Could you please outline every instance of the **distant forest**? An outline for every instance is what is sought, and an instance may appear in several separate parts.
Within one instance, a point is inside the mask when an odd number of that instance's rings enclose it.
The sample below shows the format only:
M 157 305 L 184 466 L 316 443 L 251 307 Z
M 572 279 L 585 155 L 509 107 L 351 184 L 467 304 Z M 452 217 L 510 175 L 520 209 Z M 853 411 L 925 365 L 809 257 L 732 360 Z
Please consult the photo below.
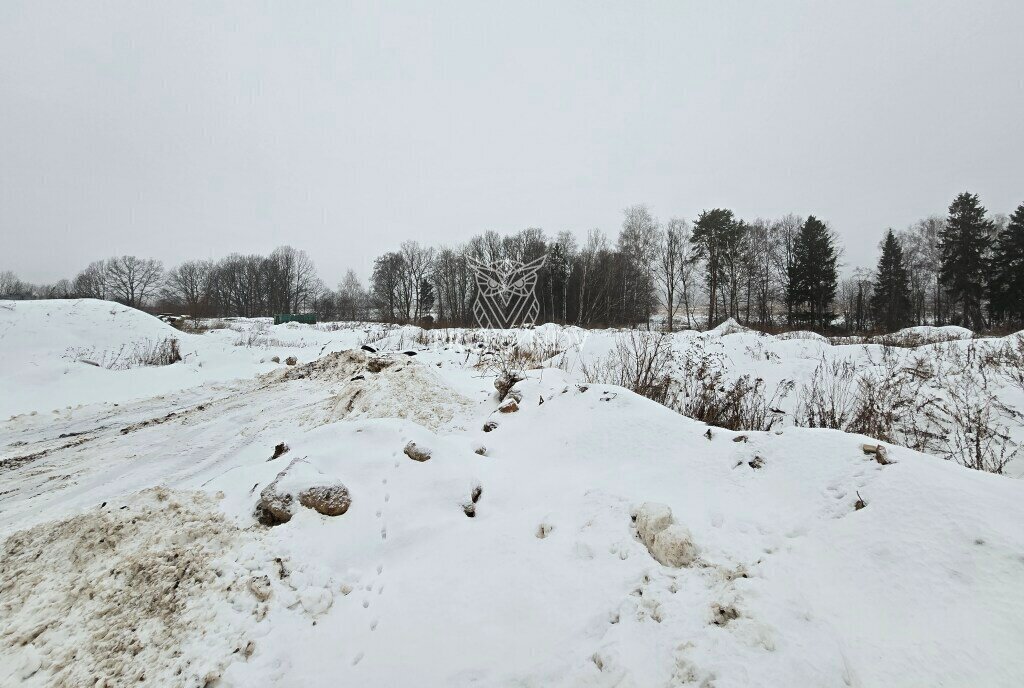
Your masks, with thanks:
M 673 329 L 704 327 L 730 319 L 765 330 L 801 328 L 824 332 L 890 331 L 913 324 L 960 324 L 976 331 L 1024 326 L 1024 203 L 1009 216 L 989 213 L 974 194 L 964 192 L 953 200 L 946 215 L 927 217 L 898 232 L 890 229 L 880 235 L 880 257 L 874 269 L 857 268 L 842 280 L 838 272 L 842 250 L 828 223 L 814 216 L 743 220 L 727 209 L 707 209 L 691 222 L 677 217 L 661 223 L 643 204 L 627 208 L 616 239 L 594 229 L 582 238 L 564 231 L 552 236 L 535 227 L 504 236 L 490 230 L 461 245 L 430 247 L 411 240 L 376 259 L 368 286 L 350 269 L 334 290 L 318 276 L 313 260 L 306 252 L 285 246 L 266 256 L 233 254 L 218 261 L 191 260 L 166 270 L 158 259 L 122 255 L 91 263 L 76 276 L 50 285 L 26 285 L 11 271 L 0 272 L 0 298 L 100 298 L 147 310 L 202 317 L 265 316 L 277 313 L 313 312 L 321 319 L 364 320 L 470 327 L 476 287 L 469 261 L 530 260 L 546 256 L 536 287 L 541 313 L 539 320 L 590 327 L 621 326 Z

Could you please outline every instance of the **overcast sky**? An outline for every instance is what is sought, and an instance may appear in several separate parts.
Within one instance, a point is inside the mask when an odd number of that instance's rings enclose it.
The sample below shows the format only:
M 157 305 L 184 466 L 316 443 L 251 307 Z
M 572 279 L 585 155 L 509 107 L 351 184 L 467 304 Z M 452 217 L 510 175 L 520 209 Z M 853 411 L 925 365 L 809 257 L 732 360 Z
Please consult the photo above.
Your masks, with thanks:
M 976 191 L 990 211 L 1008 213 L 1024 200 L 1024 2 L 786 2 L 782 3 L 524 2 L 67 2 L 1 0 L 0 22 L 0 265 L 35 283 L 69 277 L 91 260 L 122 253 L 157 257 L 169 265 L 187 258 L 269 250 L 284 243 L 309 251 L 327 283 L 335 284 L 349 265 L 367 277 L 373 257 L 412 237 L 428 243 L 456 243 L 486 229 L 509 232 L 523 228 L 618 231 L 625 205 L 647 203 L 659 218 L 694 217 L 704 208 L 726 206 L 745 218 L 813 213 L 827 220 L 843 239 L 847 267 L 874 264 L 881 232 L 945 210 L 957 191 Z

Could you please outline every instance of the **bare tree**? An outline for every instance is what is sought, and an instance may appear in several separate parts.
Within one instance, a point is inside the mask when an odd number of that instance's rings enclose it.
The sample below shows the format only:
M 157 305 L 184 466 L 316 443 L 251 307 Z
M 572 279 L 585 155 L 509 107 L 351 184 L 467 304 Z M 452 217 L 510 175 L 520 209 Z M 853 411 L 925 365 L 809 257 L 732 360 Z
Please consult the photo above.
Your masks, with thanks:
M 470 324 L 470 316 L 474 281 L 466 257 L 466 251 L 444 247 L 439 250 L 431 273 L 436 295 L 436 304 L 439 322 L 460 325 Z
M 211 293 L 214 268 L 212 261 L 204 260 L 185 261 L 167 274 L 166 287 L 169 295 L 180 300 L 193 318 L 203 314 L 207 307 Z
M 947 220 L 943 217 L 934 215 L 916 222 L 898 235 L 903 250 L 911 285 L 911 297 L 914 308 L 917 324 L 941 324 L 944 320 L 944 300 L 939 278 L 941 262 L 941 251 L 939 247 L 939 236 Z
M 377 318 L 393 322 L 401 316 L 401 302 L 400 291 L 402 280 L 404 259 L 400 253 L 392 252 L 378 257 L 375 261 L 371 282 L 371 290 L 372 300 L 377 312 Z
M 163 276 L 162 264 L 157 260 L 140 258 L 133 256 L 119 256 L 107 260 L 105 264 L 104 280 L 109 297 L 135 309 L 142 306 L 155 294 L 161 285 Z
M 685 220 L 673 217 L 659 234 L 654 274 L 664 299 L 668 332 L 673 332 L 676 312 L 682 299 L 684 307 L 687 306 L 688 297 L 685 273 L 693 267 L 687 264 L 689 238 L 689 227 Z M 687 309 L 687 323 L 689 327 L 689 313 Z M 677 295 L 682 292 L 681 299 Z
M 787 323 L 791 325 L 793 321 L 793 309 L 795 304 L 790 300 L 788 287 L 790 278 L 796 263 L 796 237 L 804 223 L 804 218 L 793 214 L 789 214 L 780 219 L 775 227 L 775 235 L 776 249 L 774 253 L 778 281 L 782 288 L 782 292 L 785 296 L 786 318 Z
M 34 290 L 37 298 L 50 299 L 68 299 L 74 297 L 74 291 L 72 283 L 65 278 L 51 284 L 45 284 L 41 285 Z
M 267 297 L 265 258 L 258 255 L 232 254 L 220 261 L 215 268 L 211 280 L 211 291 L 216 299 L 218 313 L 247 317 L 253 317 L 270 312 Z
M 365 314 L 365 308 L 367 300 L 367 294 L 354 270 L 348 269 L 344 278 L 338 287 L 336 298 L 336 307 L 340 316 L 344 319 L 353 320 L 360 320 Z
M 22 294 L 25 290 L 25 285 L 17 276 L 13 271 L 0 271 L 0 298 L 14 296 Z
M 588 233 L 587 242 L 578 254 L 576 270 L 579 275 L 577 297 L 577 324 L 582 326 L 593 322 L 600 309 L 600 302 L 607 298 L 610 287 L 608 273 L 601 274 L 600 268 L 609 249 L 606 235 L 600 229 L 593 229 Z
M 640 322 L 649 323 L 649 319 L 655 305 L 654 282 L 654 267 L 659 241 L 658 222 L 645 205 L 637 205 L 624 209 L 625 216 L 617 247 L 622 260 L 622 268 L 618 287 L 623 317 L 626 322 L 633 324 Z
M 266 262 L 266 276 L 272 308 L 280 312 L 289 313 L 297 312 L 311 303 L 315 292 L 317 277 L 315 265 L 305 251 L 295 249 L 289 246 L 282 246 L 272 252 Z
M 774 306 L 781 292 L 781 288 L 775 267 L 777 262 L 779 223 L 757 218 L 748 225 L 748 240 L 746 270 L 747 274 L 747 322 L 755 321 L 763 327 L 774 325 Z
M 73 282 L 73 292 L 80 298 L 107 299 L 107 286 L 106 265 L 105 261 L 96 261 L 91 263 L 76 276 Z
M 871 270 L 864 268 L 856 268 L 851 276 L 841 279 L 838 286 L 838 301 L 847 330 L 851 332 L 861 332 L 866 329 L 869 317 L 869 304 L 873 289 L 874 276 Z
M 426 310 L 427 301 L 425 292 L 434 258 L 434 250 L 430 247 L 422 247 L 417 241 L 407 241 L 402 243 L 400 250 L 403 261 L 403 268 L 400 292 L 402 309 L 406 320 L 418 320 L 428 314 Z

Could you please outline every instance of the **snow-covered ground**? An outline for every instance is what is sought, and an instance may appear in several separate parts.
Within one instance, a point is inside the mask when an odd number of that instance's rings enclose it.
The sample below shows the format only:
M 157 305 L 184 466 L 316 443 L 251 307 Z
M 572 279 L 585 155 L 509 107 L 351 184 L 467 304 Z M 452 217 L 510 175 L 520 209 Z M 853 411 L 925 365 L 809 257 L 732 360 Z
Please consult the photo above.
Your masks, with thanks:
M 0 685 L 317 686 L 1020 686 L 1024 676 L 1024 483 L 888 444 L 885 464 L 861 449 L 871 439 L 838 431 L 793 427 L 797 390 L 779 401 L 780 422 L 769 432 L 715 430 L 616 385 L 586 382 L 583 374 L 613 353 L 620 334 L 552 327 L 513 334 L 545 359 L 500 403 L 482 333 L 363 325 L 309 326 L 240 319 L 200 335 L 183 334 L 149 316 L 103 301 L 0 303 L 0 438 L 0 680 Z M 878 344 L 835 346 L 816 336 L 770 337 L 727 329 L 672 336 L 677 376 L 686 374 L 685 358 L 710 353 L 734 378 L 749 372 L 771 389 L 786 381 L 805 385 L 823 361 L 848 360 L 863 368 L 898 354 L 900 369 L 971 339 L 892 351 Z M 178 338 L 183 361 L 162 367 L 101 366 L 165 338 Z M 305 487 L 341 490 L 352 500 L 342 515 L 327 516 L 301 504 Z M 260 525 L 256 508 L 272 492 L 292 517 L 277 526 Z M 1000 383 L 999 391 L 1010 408 L 1024 408 L 1023 390 Z

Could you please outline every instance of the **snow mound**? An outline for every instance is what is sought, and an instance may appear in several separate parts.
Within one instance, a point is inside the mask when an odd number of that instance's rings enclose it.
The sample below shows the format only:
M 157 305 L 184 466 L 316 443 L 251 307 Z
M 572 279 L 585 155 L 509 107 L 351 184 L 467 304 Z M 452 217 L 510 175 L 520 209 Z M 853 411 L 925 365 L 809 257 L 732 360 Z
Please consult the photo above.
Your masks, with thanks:
M 120 403 L 188 388 L 205 382 L 251 377 L 270 368 L 245 349 L 211 338 L 180 332 L 152 315 L 109 301 L 83 299 L 77 300 L 2 301 L 0 309 L 0 390 L 17 390 L 17 394 L 0 394 L 0 419 L 35 412 L 53 412 L 95 403 Z
M 871 340 L 878 343 L 913 347 L 950 341 L 970 339 L 975 335 L 970 329 L 957 326 L 916 326 L 899 330 L 895 332 L 875 337 Z
M 709 334 L 721 336 L 732 334 L 753 332 L 753 330 L 738 323 L 735 319 L 730 317 L 726 320 L 714 328 L 708 331 Z
M 211 498 L 198 493 L 178 493 L 154 487 L 137 495 L 123 506 L 108 506 L 61 521 L 45 523 L 12 535 L 3 543 L 0 561 L 0 616 L 5 620 L 0 635 L 0 667 L 13 667 L 13 677 L 0 670 L 0 685 L 12 678 L 27 685 L 93 686 L 101 676 L 108 681 L 101 685 L 202 685 L 216 678 L 247 644 L 245 632 L 252 621 L 257 601 L 244 587 L 250 571 L 222 555 L 252 537 L 224 519 Z
M 828 338 L 820 334 L 811 331 L 801 330 L 794 331 L 785 332 L 775 335 L 776 339 L 783 340 L 810 340 L 814 341 L 827 342 Z
M 20 362 L 39 361 L 56 356 L 79 360 L 75 354 L 115 352 L 138 343 L 158 341 L 170 337 L 182 339 L 185 335 L 155 317 L 138 310 L 112 302 L 92 299 L 5 302 L 0 311 L 0 350 L 6 355 L 16 354 Z

